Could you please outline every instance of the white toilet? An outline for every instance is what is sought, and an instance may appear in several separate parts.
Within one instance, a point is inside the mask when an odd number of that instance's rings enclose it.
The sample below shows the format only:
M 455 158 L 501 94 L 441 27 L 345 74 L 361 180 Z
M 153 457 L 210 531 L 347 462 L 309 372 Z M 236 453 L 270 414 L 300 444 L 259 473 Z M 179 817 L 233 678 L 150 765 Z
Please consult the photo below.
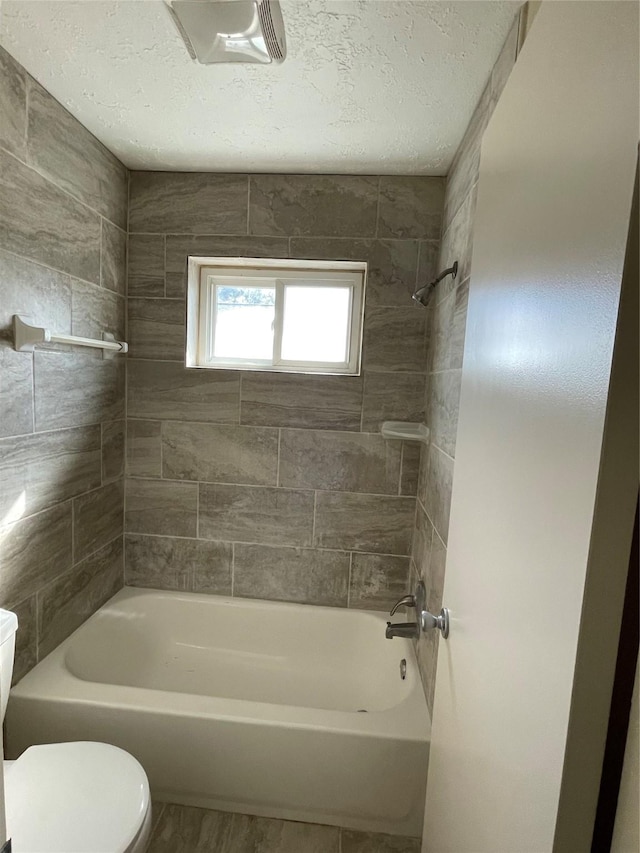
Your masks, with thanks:
M 144 853 L 151 828 L 151 807 L 148 781 L 143 768 L 133 756 L 117 747 L 98 742 L 72 742 L 29 747 L 16 761 L 4 761 L 5 805 L 8 837 L 12 838 L 12 853 Z M 13 668 L 17 619 L 14 613 L 0 609 L 0 692 L 2 721 L 6 710 Z

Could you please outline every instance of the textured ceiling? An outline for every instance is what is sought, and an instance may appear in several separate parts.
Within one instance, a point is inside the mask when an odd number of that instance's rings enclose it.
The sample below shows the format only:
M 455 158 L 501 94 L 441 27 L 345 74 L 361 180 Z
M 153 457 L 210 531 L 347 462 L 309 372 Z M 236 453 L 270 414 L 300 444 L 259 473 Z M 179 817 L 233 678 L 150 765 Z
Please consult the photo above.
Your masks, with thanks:
M 161 0 L 74 0 L 0 0 L 0 42 L 60 101 L 129 167 L 145 169 L 400 174 L 445 174 L 520 3 L 496 0 L 463 2 L 411 2 L 407 0 L 282 0 L 289 55 L 283 65 L 200 65 L 191 61 Z

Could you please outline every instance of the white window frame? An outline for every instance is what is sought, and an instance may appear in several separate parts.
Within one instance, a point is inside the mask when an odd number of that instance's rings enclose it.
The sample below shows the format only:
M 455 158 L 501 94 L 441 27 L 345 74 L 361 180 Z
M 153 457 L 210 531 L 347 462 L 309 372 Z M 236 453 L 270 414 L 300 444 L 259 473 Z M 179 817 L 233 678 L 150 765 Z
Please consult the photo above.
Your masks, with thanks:
M 211 369 L 235 369 L 272 372 L 288 372 L 333 375 L 360 375 L 367 264 L 363 262 L 324 261 L 215 257 L 188 257 L 186 367 Z M 281 346 L 284 320 L 283 313 L 286 284 L 291 280 L 307 282 L 307 287 L 325 286 L 331 281 L 350 290 L 350 306 L 348 348 L 347 356 L 344 363 L 283 360 L 281 356 Z M 213 333 L 215 326 L 215 287 L 231 285 L 235 279 L 243 287 L 273 287 L 275 291 L 274 351 L 272 360 L 216 358 L 213 354 Z

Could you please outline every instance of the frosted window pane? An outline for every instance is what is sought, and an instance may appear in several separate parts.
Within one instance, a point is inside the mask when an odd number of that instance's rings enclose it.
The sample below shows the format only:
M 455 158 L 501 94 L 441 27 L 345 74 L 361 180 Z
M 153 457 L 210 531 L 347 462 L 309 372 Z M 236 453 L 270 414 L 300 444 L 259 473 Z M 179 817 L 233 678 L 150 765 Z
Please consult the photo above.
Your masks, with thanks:
M 285 286 L 283 331 L 281 353 L 282 359 L 288 361 L 313 361 L 329 363 L 343 363 L 347 361 L 347 349 L 350 315 L 351 288 L 345 287 L 321 287 Z
M 273 353 L 273 331 L 275 315 L 275 288 L 216 286 L 216 323 L 214 335 L 214 357 L 219 358 L 261 360 L 271 361 Z

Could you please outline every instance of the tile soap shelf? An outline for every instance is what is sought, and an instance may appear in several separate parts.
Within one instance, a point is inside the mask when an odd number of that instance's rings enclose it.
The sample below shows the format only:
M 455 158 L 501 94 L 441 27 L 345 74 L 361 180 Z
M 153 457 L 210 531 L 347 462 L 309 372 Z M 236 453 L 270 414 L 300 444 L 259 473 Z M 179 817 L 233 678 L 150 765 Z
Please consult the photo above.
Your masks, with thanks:
M 384 438 L 390 439 L 421 442 L 427 444 L 429 440 L 430 430 L 425 424 L 413 422 L 386 421 L 381 424 L 381 433 Z
M 54 343 L 97 348 L 102 350 L 105 358 L 128 352 L 128 343 L 121 341 L 117 341 L 112 334 L 104 332 L 102 340 L 64 334 L 54 334 L 47 328 L 35 326 L 28 322 L 29 318 L 13 315 L 14 347 L 16 351 L 32 351 L 36 345 L 46 343 Z

